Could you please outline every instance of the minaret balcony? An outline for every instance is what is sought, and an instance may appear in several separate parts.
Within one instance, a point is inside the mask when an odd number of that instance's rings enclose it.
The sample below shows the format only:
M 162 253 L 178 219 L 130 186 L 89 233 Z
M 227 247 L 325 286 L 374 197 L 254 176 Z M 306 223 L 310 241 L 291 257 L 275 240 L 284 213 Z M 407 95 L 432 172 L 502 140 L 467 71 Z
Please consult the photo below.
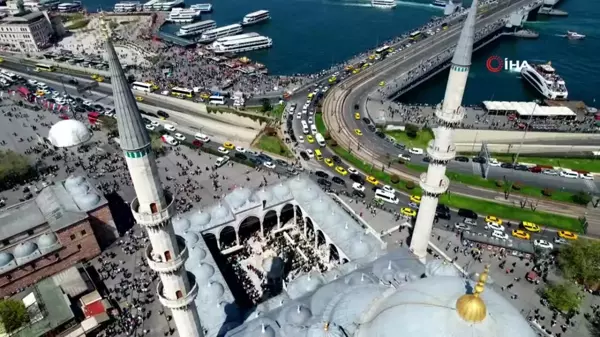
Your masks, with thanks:
M 442 161 L 449 161 L 455 158 L 456 154 L 456 147 L 453 143 L 445 147 L 435 147 L 435 140 L 430 140 L 427 147 L 427 152 L 430 157 L 435 160 Z
M 167 204 L 167 207 L 152 213 L 148 212 L 140 212 L 140 207 L 139 200 L 137 197 L 133 200 L 131 204 L 131 208 L 133 216 L 137 223 L 143 226 L 150 227 L 154 227 L 164 225 L 164 223 L 173 217 L 176 213 L 174 198 L 170 194 L 165 192 L 165 200 Z
M 164 286 L 161 280 L 157 285 L 157 292 L 159 300 L 163 306 L 173 310 L 182 310 L 187 309 L 190 304 L 193 303 L 198 294 L 199 288 L 196 281 L 193 286 L 189 292 L 180 298 L 172 299 L 167 298 L 164 293 Z M 189 280 L 192 281 L 192 279 Z
M 442 176 L 439 180 L 439 184 L 427 184 L 427 173 L 420 174 L 420 187 L 422 188 L 424 195 L 429 195 L 437 197 L 442 194 L 448 189 L 449 185 L 449 180 L 446 176 Z
M 159 254 L 153 254 L 151 243 L 146 247 L 145 254 L 146 258 L 148 262 L 148 266 L 153 270 L 159 273 L 172 273 L 177 271 L 183 266 L 189 255 L 188 249 L 183 238 L 179 236 L 176 237 L 179 250 L 179 255 L 175 257 L 169 261 L 165 261 L 163 255 Z
M 463 119 L 465 115 L 465 111 L 463 107 L 460 107 L 453 111 L 444 111 L 439 105 L 436 110 L 435 114 L 439 119 L 448 124 L 456 125 L 462 122 Z

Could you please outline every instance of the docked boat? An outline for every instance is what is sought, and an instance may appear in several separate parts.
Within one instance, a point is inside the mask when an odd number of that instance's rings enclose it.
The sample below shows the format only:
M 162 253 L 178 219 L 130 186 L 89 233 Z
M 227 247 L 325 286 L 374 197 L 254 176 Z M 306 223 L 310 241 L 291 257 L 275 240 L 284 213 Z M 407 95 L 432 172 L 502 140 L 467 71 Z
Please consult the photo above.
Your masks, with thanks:
M 565 81 L 556 73 L 550 62 L 546 64 L 524 64 L 521 69 L 521 77 L 527 81 L 530 85 L 546 98 L 554 100 L 566 100 L 568 97 L 568 92 Z
M 396 3 L 395 0 L 371 0 L 371 4 L 373 7 L 390 9 L 396 7 Z
M 212 42 L 219 38 L 234 35 L 242 32 L 242 26 L 239 24 L 233 24 L 231 25 L 225 26 L 208 30 L 203 33 L 200 38 L 197 42 L 204 43 Z
M 272 47 L 272 39 L 265 36 L 262 36 L 256 33 L 249 33 L 247 34 L 243 34 L 225 37 L 217 39 L 211 46 L 211 48 L 216 54 L 229 53 L 236 53 L 261 49 Z
M 198 10 L 178 8 L 173 8 L 170 13 L 167 19 L 168 22 L 183 23 L 188 22 L 192 22 L 200 18 L 201 12 Z
M 432 3 L 433 6 L 438 7 L 445 8 L 448 3 L 447 1 L 441 0 L 434 0 Z
M 185 5 L 184 0 L 170 0 L 166 1 L 156 0 L 151 0 L 143 5 L 144 10 L 152 10 L 169 11 L 175 8 L 183 7 Z
M 248 14 L 244 17 L 242 21 L 242 25 L 250 25 L 265 21 L 270 19 L 270 12 L 267 10 L 260 10 Z
M 118 12 L 122 13 L 127 12 L 135 12 L 141 9 L 142 7 L 141 3 L 139 2 L 120 2 L 115 4 L 114 9 L 113 7 L 114 12 Z
M 206 4 L 198 4 L 192 5 L 191 4 L 190 9 L 200 10 L 203 13 L 208 13 L 212 12 L 212 4 L 208 4 L 208 3 Z
M 213 20 L 206 20 L 191 24 L 182 26 L 176 34 L 177 36 L 184 37 L 197 35 L 201 34 L 207 30 L 216 28 L 216 22 Z
M 573 31 L 567 31 L 567 38 L 573 40 L 577 40 L 584 39 L 586 36 Z
M 59 4 L 57 8 L 59 12 L 63 12 L 65 13 L 70 12 L 74 12 L 79 11 L 82 7 L 81 2 L 73 2 L 69 3 L 63 3 Z

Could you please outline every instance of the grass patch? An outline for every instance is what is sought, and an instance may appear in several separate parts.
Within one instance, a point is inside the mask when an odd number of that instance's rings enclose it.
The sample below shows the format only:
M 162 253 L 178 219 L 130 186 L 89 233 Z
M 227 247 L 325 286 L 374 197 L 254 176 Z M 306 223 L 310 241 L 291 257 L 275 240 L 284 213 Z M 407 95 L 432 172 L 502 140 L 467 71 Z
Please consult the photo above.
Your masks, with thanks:
M 591 172 L 600 172 L 600 159 L 586 158 L 556 158 L 534 157 L 530 157 L 522 155 L 518 157 L 518 162 L 523 162 L 556 167 L 568 168 L 574 170 L 581 170 Z M 492 156 L 502 162 L 508 162 L 512 163 L 514 159 L 513 155 L 499 154 L 495 154 Z
M 256 143 L 257 147 L 264 151 L 283 156 L 289 158 L 293 157 L 292 154 L 288 148 L 279 137 L 275 136 L 269 136 L 262 134 Z
M 327 131 L 327 127 L 326 127 L 321 114 L 315 114 L 314 122 L 318 132 L 322 134 L 323 136 Z
M 388 131 L 384 133 L 394 138 L 398 142 L 407 146 L 408 147 L 413 147 L 426 148 L 428 144 L 434 137 L 433 132 L 429 129 L 424 129 L 417 131 L 416 137 L 412 138 L 408 136 L 406 132 L 402 131 Z
M 82 20 L 73 21 L 72 23 L 65 27 L 66 29 L 71 30 L 81 29 L 87 27 L 90 21 L 89 19 L 80 19 Z
M 75 21 L 82 20 L 85 18 L 84 14 L 80 13 L 73 13 L 71 14 L 65 14 L 61 15 L 63 19 L 64 22 L 71 22 Z

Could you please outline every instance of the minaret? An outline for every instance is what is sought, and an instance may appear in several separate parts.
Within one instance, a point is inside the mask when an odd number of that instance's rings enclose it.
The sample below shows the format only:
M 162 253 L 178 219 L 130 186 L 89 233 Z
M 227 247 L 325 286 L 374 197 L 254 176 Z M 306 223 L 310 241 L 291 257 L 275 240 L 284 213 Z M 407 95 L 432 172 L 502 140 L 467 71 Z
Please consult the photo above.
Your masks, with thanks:
M 474 39 L 476 17 L 477 13 L 477 0 L 474 0 L 462 29 L 452 61 L 443 103 L 437 108 L 435 113 L 438 120 L 438 127 L 435 131 L 435 139 L 429 142 L 427 152 L 431 160 L 428 166 L 428 170 L 420 176 L 420 183 L 423 193 L 416 222 L 411 241 L 411 248 L 414 254 L 424 262 L 438 203 L 438 199 L 447 189 L 449 185 L 449 180 L 445 175 L 447 163 L 455 158 L 456 150 L 453 140 L 453 129 L 459 125 L 464 116 L 464 111 L 461 105 L 471 63 L 471 57 Z
M 204 335 L 194 300 L 198 293 L 198 287 L 192 274 L 187 272 L 184 266 L 188 253 L 184 240 L 179 236 L 175 235 L 171 221 L 176 212 L 173 195 L 162 189 L 154 154 L 151 148 L 151 141 L 126 78 L 111 40 L 109 28 L 105 25 L 102 30 L 106 38 L 105 46 L 110 73 L 121 148 L 123 150 L 136 195 L 135 199 L 131 202 L 131 210 L 137 223 L 146 229 L 150 242 L 145 253 L 150 268 L 158 273 L 160 278 L 157 288 L 158 297 L 162 305 L 170 309 L 180 337 L 203 337 Z

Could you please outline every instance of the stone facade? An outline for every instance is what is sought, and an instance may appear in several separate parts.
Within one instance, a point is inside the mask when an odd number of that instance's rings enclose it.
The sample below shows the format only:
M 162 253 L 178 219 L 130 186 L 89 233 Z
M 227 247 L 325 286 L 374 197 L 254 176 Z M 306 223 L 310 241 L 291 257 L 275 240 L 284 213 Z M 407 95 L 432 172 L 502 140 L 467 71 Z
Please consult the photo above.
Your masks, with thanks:
M 108 205 L 105 205 L 97 209 L 89 212 L 88 211 L 90 223 L 100 247 L 106 247 L 113 243 L 120 235 L 113 219 L 112 214 Z
M 22 52 L 37 52 L 49 46 L 51 37 L 53 33 L 51 23 L 43 12 L 33 12 L 22 16 L 12 16 L 0 20 L 0 43 L 9 46 L 14 50 Z

